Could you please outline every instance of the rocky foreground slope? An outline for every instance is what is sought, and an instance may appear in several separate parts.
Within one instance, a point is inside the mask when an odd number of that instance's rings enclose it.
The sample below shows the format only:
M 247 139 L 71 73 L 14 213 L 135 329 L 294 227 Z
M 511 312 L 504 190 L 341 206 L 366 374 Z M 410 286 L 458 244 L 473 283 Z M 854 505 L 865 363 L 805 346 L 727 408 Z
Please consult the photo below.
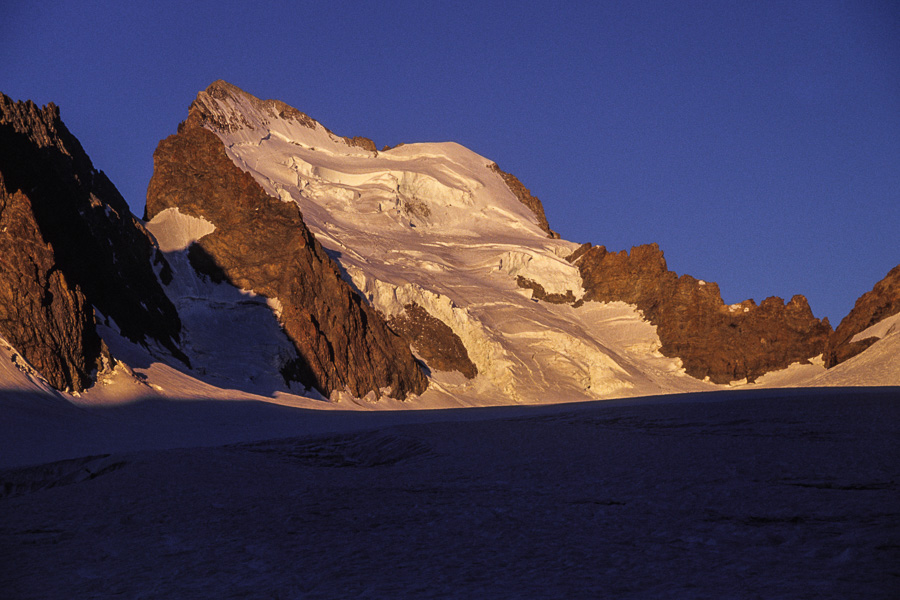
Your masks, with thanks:
M 715 385 L 759 380 L 799 362 L 809 380 L 829 367 L 872 345 L 887 332 L 865 333 L 900 311 L 898 268 L 868 293 L 836 331 L 813 315 L 804 297 L 724 305 L 716 285 L 668 271 L 662 252 L 653 244 L 618 253 L 563 240 L 548 226 L 540 201 L 494 162 L 453 143 L 410 144 L 378 151 L 371 139 L 339 137 L 302 112 L 276 100 L 261 100 L 221 80 L 198 94 L 178 132 L 159 143 L 143 222 L 132 216 L 113 185 L 92 165 L 51 104 L 44 109 L 3 98 L 0 117 L 0 251 L 0 334 L 58 389 L 82 390 L 110 360 L 105 341 L 130 357 L 135 342 L 151 360 L 173 365 L 186 377 L 215 386 L 269 395 L 287 392 L 329 397 L 420 398 L 423 405 L 559 401 L 715 389 Z

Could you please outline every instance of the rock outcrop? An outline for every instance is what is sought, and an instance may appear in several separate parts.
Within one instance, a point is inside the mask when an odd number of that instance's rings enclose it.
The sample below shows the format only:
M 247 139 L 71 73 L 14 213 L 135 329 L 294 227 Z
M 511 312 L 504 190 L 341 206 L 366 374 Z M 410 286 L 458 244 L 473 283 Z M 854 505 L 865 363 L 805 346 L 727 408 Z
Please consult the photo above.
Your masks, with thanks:
M 547 233 L 549 238 L 556 239 L 560 237 L 558 233 L 551 230 L 548 222 L 546 218 L 543 206 L 539 199 L 533 195 L 515 175 L 505 172 L 495 163 L 488 164 L 489 169 L 501 176 L 507 186 L 520 202 L 530 209 L 535 216 L 541 229 Z
M 860 353 L 877 341 L 878 337 L 869 337 L 852 341 L 855 336 L 881 321 L 900 312 L 900 264 L 894 268 L 868 292 L 859 297 L 850 313 L 841 322 L 829 338 L 825 352 L 825 366 L 829 368 L 846 360 Z
M 444 323 L 431 315 L 418 304 L 410 303 L 404 307 L 404 312 L 394 316 L 389 320 L 390 327 L 404 338 L 418 353 L 430 368 L 441 371 L 458 371 L 470 380 L 478 374 L 477 366 L 472 362 L 462 340 Z
M 268 196 L 251 175 L 238 168 L 227 155 L 224 144 L 209 128 L 239 126 L 239 111 L 220 124 L 218 116 L 205 110 L 198 98 L 176 134 L 161 141 L 154 155 L 155 169 L 148 191 L 146 219 L 168 208 L 178 208 L 181 213 L 204 219 L 214 225 L 216 230 L 196 241 L 190 251 L 192 264 L 199 265 L 208 273 L 216 272 L 233 285 L 278 300 L 282 308 L 280 322 L 302 358 L 284 367 L 283 376 L 328 395 L 335 391 L 348 391 L 357 397 L 385 392 L 399 399 L 425 391 L 428 381 L 404 340 L 389 329 L 382 317 L 351 289 L 341 277 L 338 268 L 304 224 L 298 205 Z M 266 109 L 282 113 L 292 110 L 291 116 L 301 121 L 305 115 L 274 101 L 267 101 Z M 223 94 L 223 82 L 217 82 L 200 94 Z
M 725 383 L 746 378 L 751 381 L 768 371 L 784 368 L 795 362 L 805 361 L 822 353 L 831 330 L 827 319 L 819 320 L 814 317 L 805 298 L 797 294 L 786 305 L 781 298 L 770 297 L 757 306 L 751 299 L 732 306 L 724 305 L 717 284 L 700 281 L 687 275 L 678 276 L 668 269 L 662 252 L 656 244 L 634 247 L 631 252 L 610 253 L 602 246 L 594 247 L 586 243 L 568 258 L 580 268 L 585 290 L 584 301 L 622 301 L 634 304 L 657 329 L 663 355 L 681 359 L 687 373 L 699 379 L 707 378 L 716 383 Z
M 577 300 L 571 290 L 566 290 L 566 294 L 560 293 L 548 293 L 541 284 L 525 277 L 518 275 L 516 279 L 517 286 L 524 289 L 528 289 L 532 290 L 532 298 L 542 301 L 555 304 L 576 304 Z
M 57 106 L 50 104 L 41 109 L 31 102 L 15 102 L 0 93 L 0 221 L 0 247 L 2 251 L 0 290 L 0 331 L 56 388 L 80 390 L 90 384 L 91 374 L 104 352 L 94 324 L 94 308 L 116 324 L 123 335 L 136 342 L 152 337 L 181 357 L 176 344 L 181 325 L 174 307 L 166 297 L 154 271 L 154 264 L 165 277 L 167 265 L 140 222 L 130 212 L 126 203 L 108 178 L 94 167 L 78 141 L 62 123 Z

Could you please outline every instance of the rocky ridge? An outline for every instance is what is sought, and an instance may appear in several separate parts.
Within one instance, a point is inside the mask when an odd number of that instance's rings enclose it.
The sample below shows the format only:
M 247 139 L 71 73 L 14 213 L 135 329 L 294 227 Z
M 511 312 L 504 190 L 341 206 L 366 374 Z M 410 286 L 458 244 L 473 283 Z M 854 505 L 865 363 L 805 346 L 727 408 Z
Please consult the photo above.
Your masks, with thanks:
M 208 86 L 191 105 L 190 109 L 198 123 L 212 131 L 233 132 L 251 125 L 240 109 L 235 108 L 224 115 L 221 111 L 221 105 L 216 105 L 215 110 L 207 99 L 226 100 L 238 98 L 249 103 L 253 108 L 273 119 L 280 119 L 296 121 L 305 127 L 313 129 L 320 125 L 331 137 L 342 141 L 349 146 L 356 147 L 378 154 L 374 140 L 360 136 L 347 137 L 339 136 L 320 124 L 310 116 L 279 100 L 271 99 L 260 99 L 223 80 L 217 80 Z
M 216 229 L 193 244 L 189 251 L 194 265 L 205 263 L 206 273 L 221 271 L 221 277 L 233 285 L 279 301 L 282 308 L 280 322 L 301 358 L 281 368 L 286 380 L 295 380 L 326 395 L 346 391 L 357 397 L 386 394 L 399 398 L 424 392 L 428 382 L 405 342 L 388 328 L 383 318 L 359 297 L 341 277 L 339 270 L 305 225 L 298 207 L 267 195 L 249 174 L 238 168 L 227 155 L 224 144 L 209 127 L 237 127 L 241 120 L 237 112 L 226 123 L 204 109 L 204 94 L 217 94 L 221 88 L 215 85 L 199 95 L 177 133 L 161 141 L 154 155 L 154 174 L 148 189 L 146 215 L 148 219 L 169 208 L 178 208 L 181 213 L 209 221 Z M 299 120 L 302 116 L 274 102 L 270 107 Z
M 608 252 L 605 247 L 585 244 L 567 259 L 579 267 L 586 292 L 583 300 L 604 302 L 623 301 L 635 305 L 657 329 L 663 355 L 680 358 L 687 373 L 699 379 L 709 378 L 713 383 L 727 383 L 743 379 L 752 381 L 768 371 L 784 368 L 795 362 L 803 362 L 822 353 L 832 330 L 827 320 L 818 320 L 813 315 L 804 296 L 796 295 L 786 305 L 781 298 L 770 297 L 757 306 L 751 299 L 729 307 L 723 303 L 717 284 L 704 282 L 687 275 L 678 276 L 668 269 L 662 251 L 654 244 L 634 247 L 630 252 Z
M 123 335 L 137 343 L 153 337 L 177 357 L 184 358 L 176 346 L 181 322 L 159 283 L 154 267 L 165 277 L 167 264 L 141 223 L 130 212 L 123 198 L 104 174 L 94 168 L 79 142 L 62 123 L 58 108 L 51 103 L 41 109 L 31 102 L 15 102 L 0 94 L 0 220 L 2 227 L 0 242 L 4 258 L 0 263 L 0 332 L 57 388 L 79 391 L 90 385 L 94 372 L 108 355 L 95 328 L 94 309 L 117 326 Z
M 860 353 L 876 342 L 880 338 L 870 337 L 853 341 L 854 337 L 886 318 L 900 313 L 900 264 L 894 268 L 868 292 L 859 298 L 850 312 L 841 322 L 829 338 L 825 350 L 825 366 L 830 368 Z

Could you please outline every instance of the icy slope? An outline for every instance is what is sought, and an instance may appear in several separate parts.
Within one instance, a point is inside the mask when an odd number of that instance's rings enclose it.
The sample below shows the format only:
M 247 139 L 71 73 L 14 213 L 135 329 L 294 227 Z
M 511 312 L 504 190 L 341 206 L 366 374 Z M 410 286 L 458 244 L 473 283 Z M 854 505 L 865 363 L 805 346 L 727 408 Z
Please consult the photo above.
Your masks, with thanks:
M 131 453 L 111 443 L 53 464 L 17 463 L 0 451 L 0 547 L 4 548 L 0 584 L 4 598 L 521 598 L 737 598 L 896 599 L 900 532 L 897 505 L 900 408 L 896 392 L 799 391 L 719 394 L 547 407 L 524 406 L 447 412 L 421 411 L 375 414 L 251 409 L 208 402 L 201 422 L 198 404 L 170 413 L 170 428 L 196 423 L 208 438 L 215 423 L 244 421 L 269 426 L 270 439 L 222 447 Z M 100 416 L 109 421 L 147 419 L 141 406 Z M 127 430 L 152 441 L 144 428 Z
M 430 396 L 445 394 L 481 403 L 592 399 L 711 388 L 682 374 L 678 361 L 659 356 L 653 329 L 627 306 L 594 304 L 576 309 L 569 305 L 539 302 L 516 282 L 522 277 L 541 286 L 546 293 L 580 298 L 584 294 L 578 270 L 564 259 L 578 247 L 573 243 L 548 237 L 534 213 L 516 197 L 491 161 L 455 143 L 410 144 L 379 152 L 352 144 L 304 115 L 275 102 L 260 100 L 222 82 L 199 94 L 195 106 L 206 115 L 205 124 L 221 138 L 232 161 L 255 178 L 271 196 L 300 205 L 304 220 L 355 286 L 379 310 L 390 318 L 414 303 L 447 325 L 462 341 L 480 374 L 472 381 L 453 373 L 434 372 Z

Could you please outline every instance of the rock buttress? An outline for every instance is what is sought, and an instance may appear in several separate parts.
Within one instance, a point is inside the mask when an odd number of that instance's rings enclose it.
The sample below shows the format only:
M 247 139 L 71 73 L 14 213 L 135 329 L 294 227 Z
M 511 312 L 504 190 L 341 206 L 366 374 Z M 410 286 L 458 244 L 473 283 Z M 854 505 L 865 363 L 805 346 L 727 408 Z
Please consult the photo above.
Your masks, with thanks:
M 472 362 L 462 341 L 448 325 L 431 315 L 422 307 L 415 303 L 405 305 L 403 312 L 392 317 L 389 321 L 390 327 L 403 337 L 417 352 L 430 368 L 441 371 L 458 371 L 468 379 L 474 378 L 478 372 L 476 365 Z
M 23 356 L 55 389 L 81 391 L 92 384 L 92 372 L 101 365 L 102 345 L 95 326 L 93 312 L 80 289 L 72 285 L 57 267 L 52 247 L 44 240 L 34 216 L 34 211 L 29 197 L 20 191 L 9 193 L 0 174 L 0 284 L 0 331 Z
M 230 160 L 219 137 L 202 126 L 201 116 L 193 108 L 188 119 L 179 128 L 178 133 L 161 141 L 154 155 L 155 171 L 149 185 L 146 214 L 148 219 L 168 208 L 177 208 L 184 214 L 203 218 L 215 225 L 215 231 L 196 242 L 192 252 L 208 255 L 232 285 L 280 300 L 282 307 L 280 322 L 302 358 L 282 372 L 287 379 L 295 380 L 326 395 L 345 389 L 357 397 L 384 390 L 398 399 L 425 391 L 428 382 L 406 343 L 389 329 L 382 318 L 342 280 L 337 267 L 305 225 L 298 205 L 268 196 L 259 184 Z

